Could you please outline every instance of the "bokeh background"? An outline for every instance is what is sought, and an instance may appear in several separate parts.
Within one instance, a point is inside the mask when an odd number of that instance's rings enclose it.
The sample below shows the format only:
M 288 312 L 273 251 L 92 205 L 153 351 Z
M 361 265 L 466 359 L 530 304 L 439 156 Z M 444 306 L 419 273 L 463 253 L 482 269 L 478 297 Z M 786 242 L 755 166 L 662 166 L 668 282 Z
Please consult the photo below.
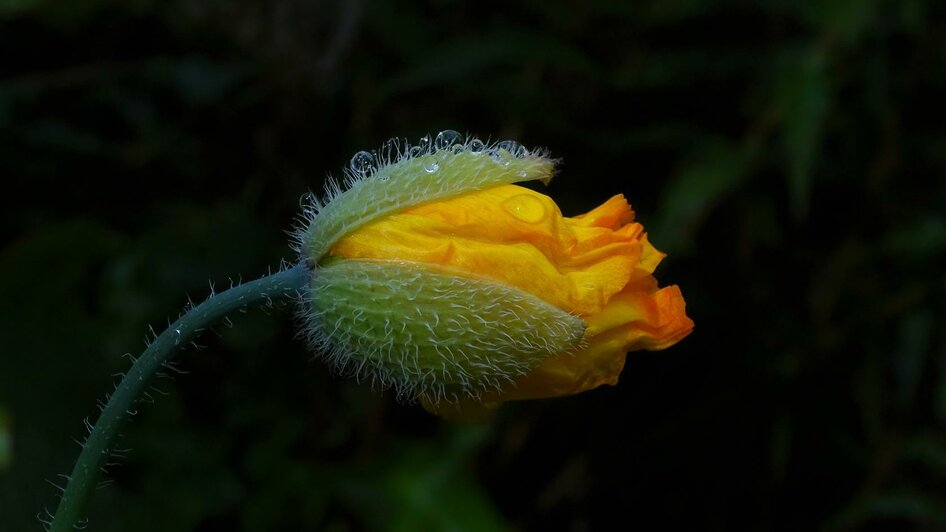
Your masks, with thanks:
M 620 384 L 574 397 L 509 405 L 488 425 L 449 424 L 358 383 L 334 377 L 296 340 L 289 312 L 251 310 L 180 356 L 182 370 L 129 425 L 121 445 L 131 449 L 93 497 L 89 529 L 106 531 L 275 530 L 649 530 L 943 530 L 946 525 L 946 135 L 941 105 L 946 89 L 946 9 L 937 0 L 472 2 L 308 1 L 1 0 L 0 22 L 0 530 L 40 530 L 36 513 L 55 508 L 57 476 L 71 469 L 86 418 L 130 362 L 121 355 L 141 351 L 149 324 L 159 329 L 192 298 L 236 280 L 256 277 L 292 256 L 285 237 L 299 211 L 299 197 L 345 166 L 352 154 L 395 136 L 414 138 L 446 128 L 548 148 L 564 162 L 549 190 L 567 215 L 583 212 L 618 192 L 628 196 L 656 246 L 670 254 L 657 272 L 662 283 L 681 285 L 697 330 L 668 352 L 631 352 Z

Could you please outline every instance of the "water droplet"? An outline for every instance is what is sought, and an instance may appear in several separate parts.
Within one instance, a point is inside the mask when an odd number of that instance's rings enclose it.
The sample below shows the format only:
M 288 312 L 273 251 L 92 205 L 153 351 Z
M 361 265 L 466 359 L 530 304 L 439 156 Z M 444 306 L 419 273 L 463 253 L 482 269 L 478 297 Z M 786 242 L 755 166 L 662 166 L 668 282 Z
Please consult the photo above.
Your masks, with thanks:
M 509 166 L 510 162 L 512 158 L 511 154 L 505 150 L 495 150 L 491 152 L 491 158 L 494 162 L 503 166 Z
M 521 144 L 513 140 L 504 140 L 496 144 L 497 151 L 503 149 L 509 152 L 515 158 L 523 157 L 528 154 L 528 150 Z
M 444 130 L 437 134 L 435 141 L 435 145 L 436 149 L 441 150 L 449 149 L 460 140 L 461 134 L 453 130 Z
M 375 161 L 375 157 L 370 153 L 366 151 L 358 151 L 352 158 L 350 162 L 350 167 L 353 172 L 357 174 L 365 174 L 374 169 Z
M 428 173 L 433 173 L 438 171 L 439 169 L 439 164 L 431 161 L 431 162 L 426 163 L 424 166 L 424 170 Z
M 425 135 L 420 138 L 417 146 L 415 147 L 420 149 L 420 152 L 425 152 L 429 150 L 432 144 L 431 139 L 429 135 Z
M 468 148 L 471 153 L 478 154 L 482 153 L 485 149 L 485 144 L 481 140 L 477 139 L 471 139 L 468 144 Z
M 545 219 L 547 215 L 547 211 L 546 207 L 541 200 L 530 194 L 520 194 L 504 200 L 501 205 L 512 216 L 521 221 L 532 224 L 538 223 Z
M 393 137 L 383 143 L 379 152 L 380 155 L 379 160 L 384 164 L 395 162 L 401 157 L 401 143 L 399 138 Z

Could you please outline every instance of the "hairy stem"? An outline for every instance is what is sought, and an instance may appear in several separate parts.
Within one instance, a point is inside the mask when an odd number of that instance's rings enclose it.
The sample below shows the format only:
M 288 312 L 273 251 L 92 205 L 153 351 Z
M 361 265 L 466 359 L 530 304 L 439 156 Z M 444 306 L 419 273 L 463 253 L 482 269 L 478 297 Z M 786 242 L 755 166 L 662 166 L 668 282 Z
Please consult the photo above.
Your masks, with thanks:
M 71 531 L 76 526 L 110 454 L 110 449 L 120 429 L 144 390 L 158 371 L 177 353 L 179 347 L 186 345 L 203 330 L 215 324 L 231 312 L 256 303 L 294 297 L 308 285 L 311 269 L 305 264 L 298 264 L 292 268 L 239 285 L 211 296 L 202 303 L 186 312 L 157 337 L 136 361 L 115 389 L 90 433 L 71 473 L 50 527 L 53 532 Z

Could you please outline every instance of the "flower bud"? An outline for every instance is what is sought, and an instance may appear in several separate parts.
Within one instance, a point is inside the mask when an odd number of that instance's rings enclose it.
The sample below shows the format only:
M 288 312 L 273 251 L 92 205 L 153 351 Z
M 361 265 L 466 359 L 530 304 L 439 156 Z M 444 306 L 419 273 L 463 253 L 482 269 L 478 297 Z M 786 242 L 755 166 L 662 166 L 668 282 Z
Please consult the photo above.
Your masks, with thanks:
M 427 410 L 453 417 L 475 418 L 505 401 L 567 395 L 618 382 L 626 351 L 638 349 L 663 350 L 691 333 L 694 323 L 687 317 L 682 292 L 675 286 L 660 288 L 652 274 L 664 255 L 653 247 L 624 197 L 619 194 L 583 216 L 565 218 L 551 198 L 512 184 L 523 180 L 551 180 L 555 163 L 539 150 L 527 150 L 513 140 L 487 145 L 474 138 L 462 140 L 457 132 L 443 131 L 432 141 L 426 136 L 418 147 L 391 140 L 377 152 L 356 154 L 341 186 L 331 180 L 325 201 L 311 200 L 295 240 L 302 259 L 315 265 L 304 312 L 309 341 L 338 370 L 396 390 L 401 398 L 419 399 Z
M 306 318 L 308 339 L 339 372 L 372 381 L 383 388 L 394 387 L 400 397 L 434 402 L 479 396 L 483 391 L 500 389 L 531 370 L 549 356 L 569 350 L 579 344 L 584 330 L 583 321 L 519 289 L 452 271 L 414 263 L 387 261 L 336 260 L 318 269 L 312 279 Z
M 424 136 L 420 146 L 411 146 L 396 139 L 389 140 L 379 153 L 360 152 L 354 156 L 341 184 L 330 178 L 327 184 L 325 200 L 312 197 L 304 212 L 304 225 L 296 234 L 297 246 L 307 259 L 318 261 L 325 255 L 333 244 L 345 235 L 378 217 L 419 204 L 504 184 L 534 180 L 550 181 L 555 163 L 540 150 L 530 152 L 514 141 L 505 141 L 489 146 L 474 138 L 459 143 L 459 134 L 450 130 L 439 133 L 434 143 Z

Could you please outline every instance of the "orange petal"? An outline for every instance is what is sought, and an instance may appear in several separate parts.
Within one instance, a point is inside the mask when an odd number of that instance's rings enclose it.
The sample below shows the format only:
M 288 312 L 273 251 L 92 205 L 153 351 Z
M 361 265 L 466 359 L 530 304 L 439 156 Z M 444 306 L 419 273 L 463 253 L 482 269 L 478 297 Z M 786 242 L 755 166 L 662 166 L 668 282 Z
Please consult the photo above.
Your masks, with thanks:
M 499 392 L 485 393 L 479 402 L 468 399 L 461 399 L 455 403 L 423 404 L 428 411 L 450 419 L 472 422 L 486 421 L 503 401 L 547 398 L 581 393 L 606 384 L 615 385 L 625 364 L 626 352 L 640 349 L 659 350 L 669 347 L 689 334 L 693 328 L 693 322 L 685 315 L 685 304 L 678 286 L 671 286 L 652 293 L 638 292 L 623 292 L 614 298 L 602 312 L 587 319 L 586 345 L 576 352 L 563 353 L 549 359 L 511 386 Z
M 589 212 L 572 218 L 575 225 L 580 225 L 592 227 L 601 227 L 616 230 L 634 221 L 634 213 L 627 202 L 623 194 L 612 196 L 608 201 Z
M 436 202 L 432 202 L 385 217 L 356 231 L 337 242 L 330 253 L 340 257 L 402 260 L 436 264 L 483 276 L 525 290 L 564 310 L 583 316 L 587 328 L 583 348 L 546 359 L 540 366 L 502 390 L 483 394 L 479 401 L 464 398 L 455 403 L 423 404 L 427 410 L 453 419 L 484 420 L 505 400 L 530 399 L 574 394 L 617 381 L 628 351 L 639 349 L 660 350 L 674 344 L 691 332 L 694 323 L 686 316 L 683 296 L 676 285 L 660 289 L 652 273 L 665 255 L 650 245 L 642 226 L 633 222 L 634 214 L 624 197 L 619 194 L 586 214 L 571 218 L 563 217 L 555 203 L 547 196 L 515 185 L 505 185 Z
M 639 224 L 628 224 L 614 231 L 615 226 L 633 218 L 633 213 L 622 196 L 616 196 L 600 207 L 581 217 L 565 219 L 550 197 L 515 185 L 504 185 L 442 201 L 428 203 L 383 218 L 358 230 L 337 242 L 330 254 L 349 258 L 394 259 L 436 264 L 488 277 L 539 296 L 557 307 L 582 315 L 589 315 L 598 311 L 633 278 L 645 252 L 650 253 Z
M 660 350 L 673 345 L 692 331 L 693 323 L 685 314 L 685 304 L 678 286 L 670 286 L 654 293 L 636 292 L 623 292 L 610 301 L 603 311 L 587 318 L 586 345 L 575 353 L 564 353 L 548 359 L 537 368 L 517 381 L 515 385 L 497 396 L 487 395 L 484 400 L 503 400 L 532 399 L 575 394 L 606 384 L 615 385 L 623 368 L 627 352 L 640 349 Z

